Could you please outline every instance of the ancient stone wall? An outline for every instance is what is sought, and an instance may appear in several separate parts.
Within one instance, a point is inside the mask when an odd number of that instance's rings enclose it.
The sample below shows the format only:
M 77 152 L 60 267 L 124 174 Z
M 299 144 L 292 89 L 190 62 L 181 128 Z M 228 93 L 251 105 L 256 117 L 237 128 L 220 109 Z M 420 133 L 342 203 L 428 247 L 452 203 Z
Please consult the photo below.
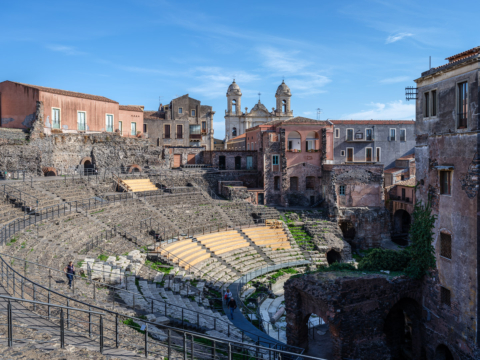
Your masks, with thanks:
M 373 275 L 358 277 L 342 277 L 333 273 L 315 273 L 289 279 L 285 284 L 285 303 L 287 315 L 287 340 L 290 345 L 308 347 L 309 340 L 307 323 L 311 314 L 316 314 L 328 324 L 333 348 L 333 359 L 391 359 L 405 350 L 410 350 L 414 359 L 421 359 L 422 348 L 421 305 L 421 283 L 404 277 L 389 279 L 385 276 Z M 408 330 L 412 338 L 410 347 L 404 340 L 406 331 L 405 314 L 410 321 Z

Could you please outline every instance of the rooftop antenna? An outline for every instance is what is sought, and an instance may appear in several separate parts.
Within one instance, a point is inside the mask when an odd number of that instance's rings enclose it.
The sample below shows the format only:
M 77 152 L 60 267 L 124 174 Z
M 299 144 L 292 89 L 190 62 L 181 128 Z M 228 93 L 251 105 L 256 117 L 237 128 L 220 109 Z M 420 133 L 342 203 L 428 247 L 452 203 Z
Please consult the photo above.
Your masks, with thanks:
M 317 120 L 320 120 L 321 115 L 322 111 L 322 110 L 321 108 L 317 108 Z

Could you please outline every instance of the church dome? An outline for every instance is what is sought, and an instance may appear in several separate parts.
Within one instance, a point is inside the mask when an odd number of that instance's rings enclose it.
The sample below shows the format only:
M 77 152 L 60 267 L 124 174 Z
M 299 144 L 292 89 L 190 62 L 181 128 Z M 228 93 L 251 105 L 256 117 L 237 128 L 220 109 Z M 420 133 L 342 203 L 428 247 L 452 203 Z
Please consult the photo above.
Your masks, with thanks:
M 237 83 L 236 83 L 234 79 L 232 83 L 228 88 L 227 92 L 227 96 L 231 95 L 235 95 L 240 96 L 242 95 L 240 88 Z
M 276 92 L 276 96 L 291 96 L 291 92 L 289 87 L 286 85 L 284 81 L 281 82 L 283 83 L 279 85 Z

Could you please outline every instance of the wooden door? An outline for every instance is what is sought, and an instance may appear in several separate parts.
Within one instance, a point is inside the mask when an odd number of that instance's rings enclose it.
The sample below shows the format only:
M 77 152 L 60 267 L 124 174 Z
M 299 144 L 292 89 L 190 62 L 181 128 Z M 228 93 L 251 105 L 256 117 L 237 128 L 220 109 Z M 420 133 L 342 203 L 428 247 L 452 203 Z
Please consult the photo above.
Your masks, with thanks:
M 347 162 L 353 162 L 353 149 L 351 148 L 347 148 Z
M 195 161 L 195 154 L 188 154 L 187 157 L 187 164 L 193 164 L 197 163 Z
M 174 157 L 174 163 L 173 167 L 175 168 L 179 168 L 181 165 L 181 155 L 179 154 L 175 154 Z

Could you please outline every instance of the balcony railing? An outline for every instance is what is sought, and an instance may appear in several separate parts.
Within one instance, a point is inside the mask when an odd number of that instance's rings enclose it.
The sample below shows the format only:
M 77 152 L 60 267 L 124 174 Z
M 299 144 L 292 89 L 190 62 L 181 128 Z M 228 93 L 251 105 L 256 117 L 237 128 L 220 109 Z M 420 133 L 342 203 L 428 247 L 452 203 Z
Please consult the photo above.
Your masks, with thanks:
M 200 134 L 191 134 L 189 135 L 190 139 L 201 139 L 202 135 Z

